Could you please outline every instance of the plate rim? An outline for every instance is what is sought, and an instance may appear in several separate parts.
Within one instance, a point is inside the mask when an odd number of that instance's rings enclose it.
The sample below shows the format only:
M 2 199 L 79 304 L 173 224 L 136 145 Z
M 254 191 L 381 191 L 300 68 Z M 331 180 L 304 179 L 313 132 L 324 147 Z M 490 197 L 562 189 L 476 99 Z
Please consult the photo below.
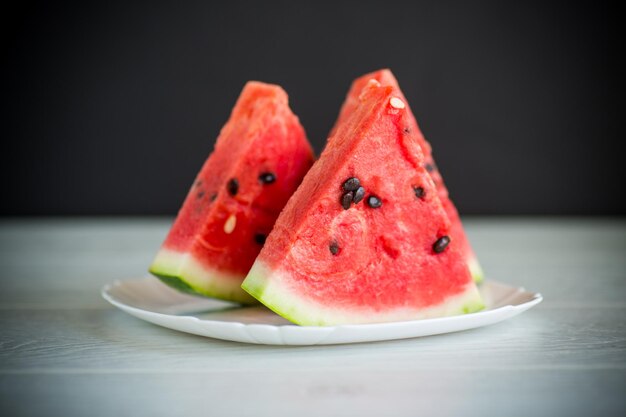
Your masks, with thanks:
M 509 287 L 521 292 L 529 293 L 533 296 L 530 300 L 517 305 L 509 304 L 492 309 L 484 310 L 472 313 L 450 316 L 411 320 L 377 323 L 343 324 L 331 326 L 302 326 L 294 323 L 278 324 L 252 323 L 245 323 L 237 321 L 230 321 L 203 319 L 189 315 L 168 314 L 144 309 L 127 304 L 117 300 L 110 293 L 111 289 L 129 281 L 137 281 L 151 279 L 158 281 L 158 278 L 147 275 L 140 278 L 132 278 L 124 280 L 116 280 L 103 286 L 100 292 L 102 297 L 108 302 L 122 311 L 131 310 L 144 314 L 154 315 L 159 317 L 183 319 L 214 324 L 225 323 L 232 325 L 255 328 L 262 327 L 278 328 L 301 329 L 323 329 L 334 331 L 338 329 L 365 330 L 397 325 L 408 326 L 427 323 L 434 324 L 454 320 L 468 320 L 479 316 L 483 317 L 511 310 L 523 312 L 535 306 L 543 301 L 543 295 L 539 292 L 528 291 L 524 287 L 512 285 L 493 280 L 484 280 L 488 282 Z

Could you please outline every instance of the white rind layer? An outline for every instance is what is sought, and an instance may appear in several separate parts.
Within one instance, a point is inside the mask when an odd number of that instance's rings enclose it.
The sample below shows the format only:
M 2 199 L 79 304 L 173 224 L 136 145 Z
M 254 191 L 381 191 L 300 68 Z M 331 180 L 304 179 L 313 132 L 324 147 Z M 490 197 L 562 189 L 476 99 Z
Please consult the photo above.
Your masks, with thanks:
M 470 271 L 470 273 L 475 283 L 479 283 L 483 281 L 484 279 L 484 274 L 483 270 L 476 257 L 473 257 L 467 261 L 468 263 L 468 267 Z
M 375 311 L 365 307 L 359 310 L 334 308 L 320 305 L 302 297 L 289 289 L 283 273 L 266 268 L 257 258 L 241 287 L 275 312 L 293 322 L 301 325 L 322 326 L 345 324 L 356 324 L 403 321 L 459 315 L 478 311 L 485 307 L 476 286 L 473 282 L 469 283 L 466 290 L 459 294 L 450 297 L 443 303 L 433 307 L 416 309 L 408 308 L 399 308 L 387 311 Z
M 255 304 L 258 302 L 241 288 L 241 283 L 245 276 L 244 274 L 233 274 L 206 267 L 194 258 L 192 254 L 164 249 L 160 249 L 148 271 L 160 278 L 165 282 L 186 292 L 197 293 L 201 295 L 247 304 Z M 181 281 L 188 289 L 181 286 L 172 284 L 172 279 Z

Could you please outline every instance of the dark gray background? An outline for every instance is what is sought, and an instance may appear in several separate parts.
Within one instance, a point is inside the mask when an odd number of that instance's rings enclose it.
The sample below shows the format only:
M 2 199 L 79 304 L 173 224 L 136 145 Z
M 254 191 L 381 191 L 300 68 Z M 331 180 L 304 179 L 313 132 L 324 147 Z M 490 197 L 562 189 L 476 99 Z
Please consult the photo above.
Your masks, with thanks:
M 383 67 L 390 67 L 397 76 L 427 138 L 431 141 L 442 173 L 462 214 L 624 214 L 620 189 L 623 184 L 617 130 L 612 49 L 616 48 L 614 18 L 616 12 L 599 3 L 499 2 L 295 2 L 200 2 L 160 3 L 101 2 L 89 5 L 63 2 L 21 3 L 6 10 L 3 18 L 3 149 L 1 214 L 174 214 L 209 151 L 243 84 L 250 79 L 278 83 L 288 91 L 292 105 L 319 153 L 353 77 Z

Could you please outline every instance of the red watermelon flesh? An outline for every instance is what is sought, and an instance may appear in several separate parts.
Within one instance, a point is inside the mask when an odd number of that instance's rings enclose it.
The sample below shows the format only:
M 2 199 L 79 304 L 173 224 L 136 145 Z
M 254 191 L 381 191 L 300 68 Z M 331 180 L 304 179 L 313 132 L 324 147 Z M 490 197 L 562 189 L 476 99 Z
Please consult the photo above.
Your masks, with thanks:
M 241 289 L 240 285 L 253 263 L 282 208 L 300 183 L 313 162 L 313 152 L 298 118 L 289 110 L 287 93 L 278 86 L 250 81 L 244 88 L 216 142 L 215 147 L 198 174 L 162 246 L 149 270 L 167 284 L 184 291 L 244 303 L 257 302 Z
M 424 155 L 424 164 L 435 184 L 441 201 L 451 222 L 451 235 L 466 259 L 472 275 L 475 282 L 482 282 L 484 275 L 482 269 L 467 237 L 457 210 L 454 204 L 449 197 L 448 189 L 444 183 L 433 157 L 431 146 L 422 133 L 404 95 L 403 94 L 396 79 L 390 70 L 382 69 L 362 76 L 354 80 L 350 90 L 343 104 L 337 121 L 331 132 L 330 136 L 343 121 L 348 118 L 358 105 L 360 93 L 370 80 L 375 80 L 385 86 L 390 86 L 394 89 L 394 93 L 406 104 L 407 123 L 405 127 L 410 135 L 419 143 Z
M 451 225 L 431 177 L 424 166 L 424 154 L 411 134 L 404 132 L 410 117 L 404 102 L 394 89 L 374 82 L 366 85 L 352 113 L 340 122 L 322 154 L 285 207 L 241 287 L 283 317 L 302 325 L 326 325 L 396 321 L 460 314 L 480 310 L 483 305 L 464 258 L 453 238 L 450 242 Z M 356 203 L 344 197 L 354 185 L 352 178 L 357 178 L 364 190 L 364 198 Z M 424 194 L 418 197 L 417 188 L 423 188 Z

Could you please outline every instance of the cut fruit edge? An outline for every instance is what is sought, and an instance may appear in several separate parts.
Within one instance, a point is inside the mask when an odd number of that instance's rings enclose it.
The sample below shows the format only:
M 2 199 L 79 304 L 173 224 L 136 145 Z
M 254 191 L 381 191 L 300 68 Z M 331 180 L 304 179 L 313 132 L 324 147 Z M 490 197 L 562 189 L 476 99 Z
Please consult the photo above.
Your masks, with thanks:
M 148 271 L 156 276 L 164 283 L 173 288 L 186 293 L 236 302 L 243 304 L 258 304 L 257 300 L 241 289 L 241 284 L 246 274 L 234 274 L 213 269 L 205 266 L 195 259 L 191 254 L 164 249 L 160 249 Z
M 467 260 L 467 263 L 469 270 L 474 282 L 477 284 L 483 283 L 485 277 L 484 272 L 476 256 L 473 256 Z
M 251 295 L 277 314 L 297 324 L 305 326 L 328 326 L 346 324 L 364 324 L 416 320 L 451 316 L 476 312 L 482 310 L 485 306 L 476 285 L 472 282 L 468 283 L 467 288 L 460 293 L 449 297 L 442 303 L 436 306 L 417 309 L 405 308 L 397 308 L 385 312 L 363 309 L 356 311 L 349 311 L 336 308 L 328 308 L 320 309 L 319 305 L 306 299 L 289 289 L 284 283 L 284 278 L 279 271 L 270 271 L 257 258 L 241 287 Z

